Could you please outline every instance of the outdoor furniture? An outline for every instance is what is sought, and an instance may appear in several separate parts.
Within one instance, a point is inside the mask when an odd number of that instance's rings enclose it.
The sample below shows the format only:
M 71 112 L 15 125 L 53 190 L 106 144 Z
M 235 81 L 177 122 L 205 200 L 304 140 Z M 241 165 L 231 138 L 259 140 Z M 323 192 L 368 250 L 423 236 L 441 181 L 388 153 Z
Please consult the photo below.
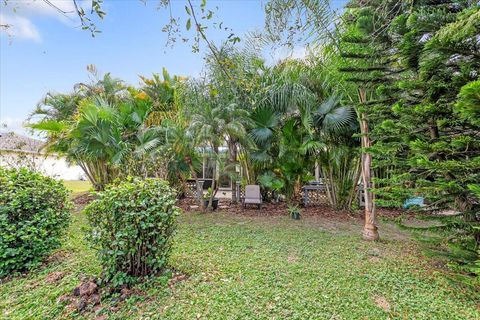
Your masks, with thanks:
M 406 199 L 403 205 L 404 210 L 405 209 L 410 209 L 408 208 L 416 206 L 420 207 L 424 207 L 425 206 L 424 199 L 423 197 L 413 197 L 413 198 Z
M 260 209 L 262 203 L 262 199 L 260 191 L 260 186 L 258 185 L 247 185 L 245 188 L 245 196 L 243 199 L 243 207 L 245 208 L 247 204 L 255 204 Z

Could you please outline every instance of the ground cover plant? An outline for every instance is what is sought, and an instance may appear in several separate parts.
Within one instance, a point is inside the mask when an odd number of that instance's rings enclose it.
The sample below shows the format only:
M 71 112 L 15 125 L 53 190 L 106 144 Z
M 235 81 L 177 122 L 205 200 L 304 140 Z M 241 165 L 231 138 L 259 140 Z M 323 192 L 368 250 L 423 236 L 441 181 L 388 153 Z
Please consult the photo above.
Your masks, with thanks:
M 304 217 L 300 220 L 293 220 L 287 216 L 265 217 L 252 217 L 219 213 L 206 214 L 192 213 L 184 214 L 179 217 L 177 234 L 170 261 L 174 274 L 158 277 L 133 287 L 129 295 L 123 298 L 104 296 L 100 305 L 88 307 L 80 314 L 68 298 L 81 280 L 97 276 L 101 270 L 100 263 L 86 241 L 81 230 L 88 222 L 82 210 L 76 210 L 73 215 L 68 238 L 64 245 L 51 256 L 48 263 L 25 276 L 0 284 L 0 311 L 2 316 L 11 319 L 21 319 L 33 317 L 91 319 L 105 315 L 112 319 L 165 318 L 171 319 L 206 318 L 270 319 L 274 317 L 295 319 L 336 317 L 344 319 L 393 318 L 476 319 L 480 316 L 476 290 L 456 285 L 449 280 L 445 270 L 434 267 L 431 261 L 421 254 L 417 245 L 409 239 L 408 233 L 401 232 L 393 224 L 381 223 L 381 227 L 390 240 L 383 240 L 373 245 L 362 241 L 358 234 L 362 226 L 359 218 Z

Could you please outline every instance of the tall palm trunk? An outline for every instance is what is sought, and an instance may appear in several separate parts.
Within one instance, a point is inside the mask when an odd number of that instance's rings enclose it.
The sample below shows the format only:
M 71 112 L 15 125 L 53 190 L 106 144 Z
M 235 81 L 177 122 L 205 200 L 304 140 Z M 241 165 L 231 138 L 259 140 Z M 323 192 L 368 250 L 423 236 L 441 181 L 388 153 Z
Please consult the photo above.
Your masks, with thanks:
M 379 235 L 376 223 L 376 210 L 374 200 L 374 195 L 371 190 L 373 186 L 372 183 L 372 172 L 371 168 L 372 164 L 372 154 L 367 150 L 371 145 L 371 141 L 369 135 L 369 128 L 366 112 L 360 112 L 359 117 L 360 122 L 361 140 L 362 154 L 361 158 L 362 176 L 364 190 L 365 206 L 365 223 L 363 231 L 363 237 L 365 240 L 374 241 L 379 239 Z M 359 90 L 360 103 L 363 104 L 367 101 L 366 96 L 366 92 L 363 88 Z

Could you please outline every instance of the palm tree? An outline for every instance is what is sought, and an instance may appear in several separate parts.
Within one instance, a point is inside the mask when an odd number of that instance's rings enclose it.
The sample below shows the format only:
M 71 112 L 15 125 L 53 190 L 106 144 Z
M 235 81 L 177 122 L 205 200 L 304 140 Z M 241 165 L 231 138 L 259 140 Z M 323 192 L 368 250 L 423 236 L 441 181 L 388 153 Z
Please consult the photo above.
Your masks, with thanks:
M 78 104 L 83 97 L 77 92 L 67 94 L 48 92 L 44 98 L 38 103 L 35 110 L 30 114 L 29 119 L 30 121 L 39 118 L 45 120 L 66 120 L 72 116 L 76 112 Z
M 159 74 L 153 74 L 151 78 L 140 76 L 142 83 L 141 87 L 142 93 L 145 93 L 152 101 L 152 110 L 147 122 L 148 125 L 160 125 L 164 119 L 175 119 L 180 113 L 181 106 L 178 100 L 179 100 L 178 94 L 180 89 L 186 80 L 186 78 L 174 75 L 172 77 L 164 67 L 161 77 Z
M 245 122 L 249 113 L 234 104 L 222 104 L 220 100 L 210 96 L 206 97 L 201 93 L 211 94 L 208 90 L 200 85 L 193 94 L 196 95 L 194 108 L 195 112 L 191 117 L 190 121 L 189 130 L 195 134 L 199 145 L 204 145 L 210 149 L 214 158 L 214 165 L 213 169 L 214 175 L 212 183 L 212 193 L 210 197 L 208 208 L 211 208 L 211 203 L 218 190 L 218 184 L 216 175 L 217 167 L 217 161 L 221 160 L 219 152 L 222 145 L 227 145 L 231 151 L 230 159 L 236 158 L 236 154 L 233 151 L 237 142 L 242 137 L 246 135 Z
M 77 83 L 74 87 L 75 91 L 82 95 L 85 98 L 92 97 L 95 99 L 106 101 L 108 104 L 112 105 L 128 97 L 129 95 L 126 84 L 120 79 L 112 77 L 110 73 L 106 73 L 102 77 L 94 65 L 88 65 L 86 70 L 90 72 L 92 79 L 91 83 Z
M 356 140 L 351 137 L 357 127 L 355 112 L 352 108 L 341 105 L 340 100 L 334 91 L 324 85 L 324 73 L 321 65 L 294 61 L 287 61 L 265 74 L 262 97 L 258 98 L 259 106 L 250 114 L 255 125 L 248 131 L 257 147 L 252 156 L 256 163 L 258 173 L 279 169 L 285 181 L 284 190 L 289 197 L 297 191 L 303 178 L 309 178 L 309 167 L 319 161 L 324 170 L 323 175 L 328 186 L 327 192 L 331 203 L 334 208 L 350 207 L 356 183 L 358 168 L 356 161 L 358 157 Z
M 63 121 L 46 120 L 30 125 L 34 129 L 43 131 L 48 133 L 50 150 L 65 154 L 69 160 L 76 163 L 82 168 L 96 190 L 101 190 L 116 178 L 130 174 L 142 176 L 147 176 L 149 171 L 146 165 L 148 152 L 156 147 L 161 141 L 155 128 L 144 127 L 144 123 L 152 106 L 149 102 L 132 98 L 112 105 L 98 97 L 91 97 L 80 101 L 76 116 Z M 119 170 L 123 166 L 123 170 Z
M 357 138 L 352 138 L 353 135 L 358 132 L 358 124 L 356 117 L 355 110 L 348 106 L 344 106 L 340 103 L 341 99 L 336 96 L 331 96 L 314 111 L 314 122 L 317 129 L 315 135 L 318 140 L 323 142 L 322 148 L 316 150 L 317 160 L 325 182 L 330 203 L 335 209 L 350 209 L 357 190 L 357 186 L 360 176 L 360 155 L 359 142 Z

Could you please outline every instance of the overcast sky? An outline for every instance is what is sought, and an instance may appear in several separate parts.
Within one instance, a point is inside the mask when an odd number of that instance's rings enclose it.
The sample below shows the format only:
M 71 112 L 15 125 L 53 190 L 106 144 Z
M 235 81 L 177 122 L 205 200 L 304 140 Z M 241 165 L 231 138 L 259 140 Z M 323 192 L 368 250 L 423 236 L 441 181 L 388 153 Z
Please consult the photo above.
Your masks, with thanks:
M 109 72 L 131 84 L 135 85 L 139 83 L 138 76 L 161 72 L 165 66 L 171 74 L 187 76 L 196 76 L 202 71 L 204 48 L 198 53 L 193 53 L 189 45 L 178 43 L 172 48 L 165 47 L 167 36 L 161 30 L 169 17 L 165 9 L 157 10 L 158 0 L 149 0 L 145 6 L 138 0 L 106 0 L 104 6 L 107 16 L 97 26 L 103 32 L 93 39 L 89 32 L 80 29 L 74 15 L 62 15 L 42 0 L 10 0 L 8 7 L 0 6 L 0 23 L 13 25 L 9 30 L 10 37 L 3 31 L 0 36 L 0 124 L 6 124 L 8 129 L 23 133 L 21 125 L 38 101 L 48 92 L 70 92 L 75 83 L 88 81 L 87 64 L 94 64 L 102 73 Z M 263 1 L 251 0 L 214 1 L 209 0 L 208 5 L 212 7 L 218 6 L 218 20 L 223 21 L 237 34 L 241 36 L 249 31 L 262 30 L 264 23 Z M 73 2 L 69 0 L 50 0 L 50 2 L 67 12 L 73 11 Z M 208 29 L 208 37 L 217 42 L 225 38 L 227 34 Z M 174 15 L 183 15 L 184 1 L 172 1 Z M 345 0 L 334 1 L 333 7 L 340 7 Z M 302 48 L 296 48 L 295 54 L 301 54 Z M 283 53 L 269 53 L 270 58 Z

